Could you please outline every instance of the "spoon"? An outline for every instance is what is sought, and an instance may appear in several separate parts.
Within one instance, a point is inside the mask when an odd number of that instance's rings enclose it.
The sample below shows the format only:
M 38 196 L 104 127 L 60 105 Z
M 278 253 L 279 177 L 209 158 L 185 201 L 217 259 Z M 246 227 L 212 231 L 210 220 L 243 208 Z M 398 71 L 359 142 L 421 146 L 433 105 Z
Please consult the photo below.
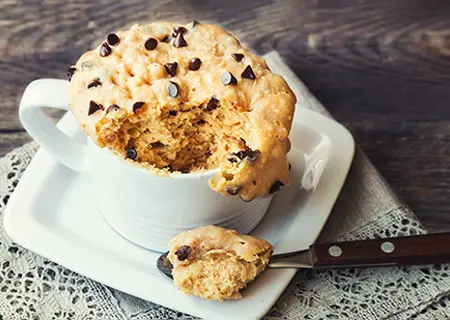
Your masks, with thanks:
M 277 254 L 272 256 L 268 265 L 269 268 L 321 269 L 344 268 L 371 267 L 396 266 L 435 264 L 450 262 L 450 233 L 435 234 L 399 237 L 346 242 L 319 243 L 311 245 L 309 249 L 283 254 Z M 168 252 L 164 252 L 157 260 L 157 267 L 163 275 L 172 280 L 172 265 L 167 258 Z

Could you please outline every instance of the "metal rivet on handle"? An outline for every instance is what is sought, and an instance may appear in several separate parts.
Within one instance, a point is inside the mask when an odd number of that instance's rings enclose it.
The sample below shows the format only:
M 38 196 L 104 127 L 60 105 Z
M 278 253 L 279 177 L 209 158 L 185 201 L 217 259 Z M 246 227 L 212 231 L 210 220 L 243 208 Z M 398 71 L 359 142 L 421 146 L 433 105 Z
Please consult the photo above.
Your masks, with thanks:
M 339 246 L 334 245 L 330 247 L 328 251 L 330 255 L 330 256 L 334 257 L 338 257 L 342 255 L 343 251 L 342 250 Z
M 381 250 L 386 253 L 391 253 L 395 250 L 395 246 L 392 242 L 386 241 L 381 244 Z

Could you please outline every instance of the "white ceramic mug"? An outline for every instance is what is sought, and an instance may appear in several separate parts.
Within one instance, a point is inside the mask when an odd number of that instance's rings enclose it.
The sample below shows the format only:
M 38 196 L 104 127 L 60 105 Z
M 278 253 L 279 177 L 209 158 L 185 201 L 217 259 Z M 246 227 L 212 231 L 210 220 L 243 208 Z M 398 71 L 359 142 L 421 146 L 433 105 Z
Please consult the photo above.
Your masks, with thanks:
M 30 83 L 23 94 L 19 111 L 20 120 L 27 131 L 44 149 L 66 166 L 77 172 L 86 172 L 91 180 L 91 186 L 101 212 L 113 229 L 129 240 L 143 247 L 160 252 L 167 250 L 169 240 L 178 233 L 204 225 L 214 224 L 237 230 L 242 233 L 249 233 L 262 219 L 270 204 L 271 198 L 259 198 L 247 203 L 237 197 L 223 196 L 208 187 L 208 179 L 218 173 L 218 169 L 193 174 L 171 174 L 167 176 L 156 176 L 137 165 L 131 165 L 106 148 L 99 148 L 89 137 L 86 144 L 82 144 L 72 139 L 59 130 L 42 112 L 40 108 L 55 108 L 69 111 L 67 96 L 68 81 L 52 79 L 41 79 Z

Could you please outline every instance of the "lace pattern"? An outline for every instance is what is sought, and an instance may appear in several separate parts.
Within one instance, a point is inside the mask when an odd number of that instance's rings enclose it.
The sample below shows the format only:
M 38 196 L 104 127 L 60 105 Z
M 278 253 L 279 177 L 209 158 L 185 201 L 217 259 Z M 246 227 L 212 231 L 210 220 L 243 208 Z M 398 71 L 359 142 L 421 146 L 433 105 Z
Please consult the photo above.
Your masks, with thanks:
M 355 269 L 320 271 L 299 271 L 279 300 L 264 319 L 345 319 L 372 320 L 376 319 L 405 320 L 409 319 L 426 320 L 434 319 L 441 320 L 450 318 L 450 265 L 436 265 L 432 266 L 374 269 Z M 66 319 L 83 320 L 106 319 L 110 320 L 121 319 L 139 320 L 156 319 L 196 319 L 196 318 L 128 295 L 111 289 L 75 273 L 27 250 L 12 242 L 5 233 L 0 221 L 0 315 L 9 320 L 36 319 Z M 340 237 L 335 240 L 349 240 L 419 234 L 427 232 L 406 207 L 399 206 L 380 218 L 369 222 L 357 230 Z M 3 213 L 9 198 L 36 150 L 36 144 L 32 143 L 17 149 L 0 160 L 0 213 Z

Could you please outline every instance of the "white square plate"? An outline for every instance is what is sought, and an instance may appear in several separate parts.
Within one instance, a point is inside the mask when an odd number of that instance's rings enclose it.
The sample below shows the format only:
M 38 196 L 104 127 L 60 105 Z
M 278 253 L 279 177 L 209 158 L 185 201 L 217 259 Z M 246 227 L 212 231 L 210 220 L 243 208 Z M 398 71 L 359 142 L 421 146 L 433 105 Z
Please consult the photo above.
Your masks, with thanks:
M 9 202 L 4 217 L 5 229 L 11 238 L 20 245 L 85 276 L 122 291 L 167 307 L 207 319 L 256 319 L 262 317 L 276 301 L 296 272 L 292 269 L 267 270 L 243 292 L 244 299 L 220 303 L 207 301 L 184 295 L 156 269 L 157 254 L 132 244 L 116 233 L 102 217 L 89 190 L 86 176 L 74 172 L 55 161 L 48 153 L 41 149 L 37 153 L 24 174 Z M 274 245 L 276 253 L 280 253 L 305 249 L 315 241 L 326 221 L 343 184 L 353 157 L 354 143 L 352 136 L 343 126 L 332 120 L 298 105 L 291 133 L 292 150 L 290 154 L 292 184 L 275 196 L 268 213 L 260 224 L 252 233 L 268 240 Z M 67 134 L 84 139 L 72 115 L 68 112 L 57 126 Z

